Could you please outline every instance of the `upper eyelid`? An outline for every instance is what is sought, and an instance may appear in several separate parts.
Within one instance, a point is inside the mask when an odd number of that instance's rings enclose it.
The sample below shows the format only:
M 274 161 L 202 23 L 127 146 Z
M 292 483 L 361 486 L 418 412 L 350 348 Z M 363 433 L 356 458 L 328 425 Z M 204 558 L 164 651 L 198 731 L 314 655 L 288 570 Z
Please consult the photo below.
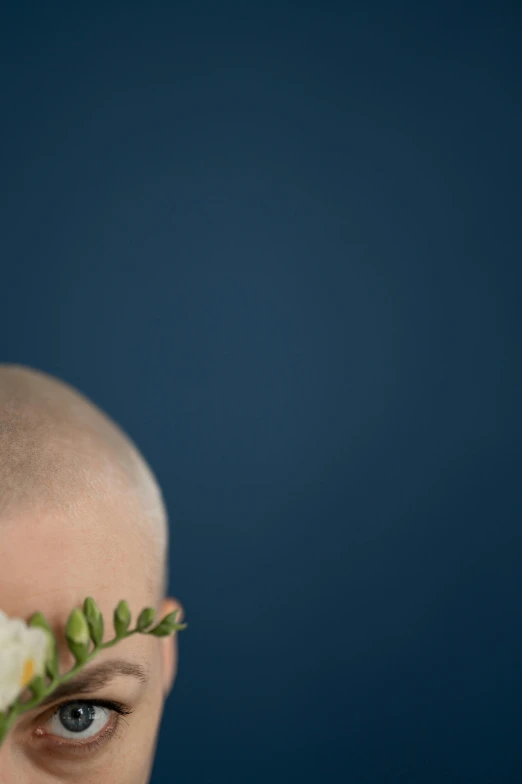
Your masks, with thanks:
M 91 697 L 79 694 L 78 696 L 72 696 L 65 699 L 60 699 L 58 698 L 56 702 L 51 704 L 50 702 L 44 706 L 45 710 L 39 715 L 54 715 L 59 708 L 76 702 L 80 702 L 92 704 L 99 704 L 104 707 L 106 702 L 109 702 L 119 704 L 117 700 L 111 700 L 107 698 L 95 697 Z M 35 712 L 39 706 L 36 706 L 34 709 Z
M 53 711 L 53 715 L 62 707 L 76 703 L 83 703 L 105 708 L 109 710 L 113 710 L 119 713 L 125 714 L 132 713 L 132 709 L 128 708 L 118 700 L 107 698 L 96 698 L 80 697 L 63 700 L 50 707 Z
M 108 700 L 82 697 L 77 698 L 71 698 L 57 702 L 53 707 L 55 713 L 56 710 L 69 705 L 76 703 L 80 703 L 92 705 L 97 705 L 101 707 L 105 707 L 107 702 L 112 702 Z

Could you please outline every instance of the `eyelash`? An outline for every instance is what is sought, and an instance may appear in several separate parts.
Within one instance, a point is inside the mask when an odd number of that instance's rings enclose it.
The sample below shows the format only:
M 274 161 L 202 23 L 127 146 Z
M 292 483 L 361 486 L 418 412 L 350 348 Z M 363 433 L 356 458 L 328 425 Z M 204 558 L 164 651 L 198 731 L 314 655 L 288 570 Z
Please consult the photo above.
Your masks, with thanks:
M 76 742 L 65 739 L 61 739 L 49 741 L 50 745 L 62 749 L 68 750 L 79 753 L 91 753 L 97 750 L 113 737 L 120 726 L 123 717 L 134 712 L 123 704 L 116 701 L 99 699 L 95 700 L 81 700 L 75 699 L 62 702 L 57 705 L 52 716 L 56 715 L 60 709 L 68 705 L 80 702 L 87 705 L 106 708 L 114 711 L 117 715 L 115 721 L 111 722 L 103 729 L 99 735 L 87 741 Z

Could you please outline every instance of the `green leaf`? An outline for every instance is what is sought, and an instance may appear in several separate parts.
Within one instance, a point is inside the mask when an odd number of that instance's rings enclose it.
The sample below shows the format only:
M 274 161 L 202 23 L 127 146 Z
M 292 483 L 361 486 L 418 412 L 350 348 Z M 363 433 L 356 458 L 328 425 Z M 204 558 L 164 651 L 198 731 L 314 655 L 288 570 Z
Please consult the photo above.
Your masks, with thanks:
M 43 694 L 46 688 L 45 679 L 41 676 L 37 676 L 29 683 L 28 687 L 31 692 L 33 696 L 39 699 Z
M 159 637 L 168 636 L 173 633 L 187 628 L 187 623 L 180 624 L 176 623 L 176 618 L 180 611 L 179 609 L 164 617 L 158 625 L 148 632 L 148 633 Z
M 7 714 L 2 712 L 0 712 L 0 745 L 1 745 L 7 731 Z

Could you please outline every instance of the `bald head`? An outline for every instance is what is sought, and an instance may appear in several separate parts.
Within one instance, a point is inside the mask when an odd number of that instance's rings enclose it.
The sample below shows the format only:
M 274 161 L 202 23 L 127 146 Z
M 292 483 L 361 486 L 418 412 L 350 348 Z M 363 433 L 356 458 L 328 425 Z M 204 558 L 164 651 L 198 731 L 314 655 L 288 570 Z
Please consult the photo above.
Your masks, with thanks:
M 142 608 L 153 606 L 159 618 L 184 609 L 176 599 L 166 596 L 167 515 L 160 488 L 138 449 L 117 424 L 73 387 L 43 372 L 18 365 L 0 364 L 0 608 L 10 617 L 28 620 L 36 610 L 43 613 L 57 636 L 61 672 L 69 672 L 75 659 L 65 643 L 66 623 L 72 608 L 81 606 L 86 596 L 93 596 L 105 620 L 104 643 L 113 639 L 110 619 L 120 599 L 127 600 L 134 619 Z M 79 780 L 86 784 L 104 781 L 125 784 L 144 784 L 149 781 L 164 702 L 177 676 L 177 636 L 160 637 L 148 634 L 136 634 L 118 642 L 118 656 L 126 671 L 92 689 L 85 701 L 81 694 L 45 709 L 29 712 L 14 725 L 0 751 L 0 780 L 28 784 Z M 112 646 L 98 651 L 96 664 L 115 665 Z M 118 712 L 107 705 L 119 705 L 126 707 L 126 718 L 120 725 Z M 128 672 L 137 665 L 145 677 L 137 681 Z M 76 719 L 71 726 L 72 705 Z
M 18 365 L 0 363 L 0 526 L 16 525 L 21 516 L 31 516 L 35 525 L 50 517 L 61 518 L 70 527 L 77 526 L 81 530 L 89 516 L 94 514 L 108 526 L 115 514 L 125 515 L 126 536 L 138 539 L 140 546 L 147 555 L 143 566 L 157 604 L 164 597 L 168 580 L 167 566 L 168 530 L 166 510 L 161 491 L 151 470 L 133 442 L 115 422 L 72 386 L 41 371 Z

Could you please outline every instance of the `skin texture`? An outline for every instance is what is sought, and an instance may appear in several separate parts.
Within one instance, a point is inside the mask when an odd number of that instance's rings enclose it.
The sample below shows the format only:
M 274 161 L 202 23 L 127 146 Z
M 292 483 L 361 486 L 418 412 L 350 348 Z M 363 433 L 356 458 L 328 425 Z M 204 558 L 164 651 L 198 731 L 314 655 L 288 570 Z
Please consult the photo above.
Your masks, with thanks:
M 163 595 L 165 582 L 160 521 L 162 509 L 148 475 L 137 493 L 140 457 L 115 424 L 75 392 L 50 376 L 19 366 L 0 366 L 0 608 L 10 616 L 27 620 L 36 609 L 46 614 L 60 644 L 60 671 L 65 672 L 75 663 L 64 642 L 64 627 L 71 609 L 82 606 L 85 596 L 93 596 L 105 617 L 105 641 L 113 638 L 112 613 L 120 599 L 128 600 L 134 619 L 144 606 L 155 606 L 160 617 L 180 608 L 179 622 L 184 616 L 180 601 Z M 164 702 L 174 683 L 177 670 L 177 635 L 165 638 L 137 634 L 100 653 L 84 670 L 117 658 L 144 666 L 149 676 L 145 685 L 129 675 L 119 675 L 109 684 L 89 694 L 77 695 L 21 715 L 0 748 L 0 784 L 43 784 L 61 782 L 144 784 L 149 781 Z M 66 731 L 55 711 L 65 701 L 115 700 L 134 712 L 120 718 L 114 735 L 102 739 L 105 730 L 116 726 L 117 713 L 98 711 L 100 747 L 90 750 L 80 744 L 93 740 L 88 731 L 77 733 L 77 742 L 61 737 Z M 64 406 L 64 394 L 77 402 L 77 408 Z M 61 401 L 54 409 L 43 401 Z

